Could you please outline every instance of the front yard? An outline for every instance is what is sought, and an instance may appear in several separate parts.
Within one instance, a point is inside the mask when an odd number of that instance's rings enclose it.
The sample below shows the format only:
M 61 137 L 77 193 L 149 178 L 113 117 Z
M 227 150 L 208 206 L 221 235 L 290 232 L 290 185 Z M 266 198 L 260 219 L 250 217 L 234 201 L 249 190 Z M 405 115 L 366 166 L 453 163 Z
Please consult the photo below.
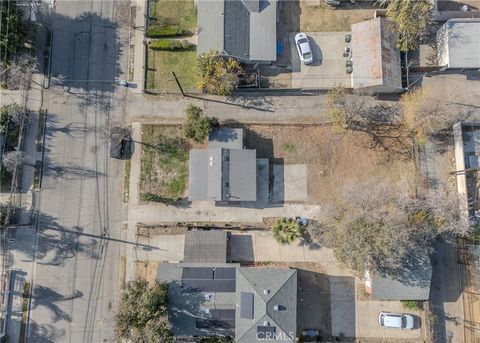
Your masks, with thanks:
M 187 192 L 188 176 L 188 158 L 189 150 L 195 146 L 188 140 L 183 138 L 180 126 L 148 125 L 142 125 L 142 152 L 140 182 L 140 194 L 145 193 L 151 193 L 163 198 L 172 199 L 185 197 Z
M 191 49 L 157 50 L 152 50 L 149 46 L 147 49 L 147 59 L 146 66 L 147 70 L 146 81 L 146 89 L 151 92 L 158 93 L 179 93 L 180 91 L 172 75 L 172 70 L 176 75 L 185 91 L 195 89 L 195 79 L 194 77 L 196 61 L 196 55 L 195 46 Z M 165 37 L 154 37 L 163 40 L 186 40 L 193 44 L 197 42 L 195 36 L 197 21 L 196 7 L 193 0 L 171 1 L 173 0 L 152 0 L 150 3 L 149 14 L 150 12 L 149 30 L 161 27 L 175 27 L 181 32 L 179 36 Z
M 194 77 L 196 62 L 196 51 L 156 51 L 148 48 L 147 63 L 147 89 L 166 93 L 180 93 L 179 89 L 172 75 L 172 71 L 174 71 L 184 90 L 193 90 L 195 87 L 195 77 Z
M 161 26 L 174 25 L 178 26 L 184 30 L 193 33 L 195 32 L 197 21 L 196 7 L 193 0 L 152 0 L 150 3 L 149 14 L 150 12 L 150 26 Z

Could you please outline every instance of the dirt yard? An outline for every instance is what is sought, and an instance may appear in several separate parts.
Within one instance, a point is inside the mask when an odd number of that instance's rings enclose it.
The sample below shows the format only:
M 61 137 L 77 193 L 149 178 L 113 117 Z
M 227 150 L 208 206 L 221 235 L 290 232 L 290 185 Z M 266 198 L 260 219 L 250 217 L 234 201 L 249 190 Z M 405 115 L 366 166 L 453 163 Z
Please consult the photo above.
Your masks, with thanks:
M 155 282 L 159 265 L 159 262 L 155 261 L 136 261 L 135 264 L 136 278 L 144 279 L 145 280 L 152 286 Z
M 140 185 L 140 193 L 147 192 L 155 194 L 162 197 L 169 198 L 183 197 L 186 195 L 188 182 L 188 153 L 190 149 L 204 146 L 195 144 L 191 141 L 183 138 L 180 126 L 150 125 L 142 125 L 142 155 Z
M 251 125 L 246 127 L 245 142 L 247 148 L 257 149 L 257 158 L 270 158 L 271 164 L 306 164 L 308 181 L 308 203 L 328 204 L 338 199 L 341 190 L 355 183 L 368 183 L 384 181 L 401 184 L 407 183 L 411 188 L 404 191 L 412 191 L 415 178 L 415 167 L 413 161 L 404 154 L 402 150 L 393 150 L 397 148 L 392 144 L 388 145 L 388 152 L 379 147 L 373 147 L 373 141 L 367 134 L 350 132 L 346 133 L 339 133 L 331 126 L 271 126 Z M 409 149 L 408 140 L 400 144 L 402 149 Z
M 359 2 L 355 5 L 347 2 L 343 2 L 342 6 L 336 8 L 328 5 L 322 0 L 317 3 L 311 3 L 316 5 L 312 6 L 308 6 L 309 2 L 305 0 L 301 0 L 300 3 L 300 31 L 307 32 L 343 31 L 350 31 L 352 24 L 373 18 L 374 12 L 373 4 L 366 2 Z

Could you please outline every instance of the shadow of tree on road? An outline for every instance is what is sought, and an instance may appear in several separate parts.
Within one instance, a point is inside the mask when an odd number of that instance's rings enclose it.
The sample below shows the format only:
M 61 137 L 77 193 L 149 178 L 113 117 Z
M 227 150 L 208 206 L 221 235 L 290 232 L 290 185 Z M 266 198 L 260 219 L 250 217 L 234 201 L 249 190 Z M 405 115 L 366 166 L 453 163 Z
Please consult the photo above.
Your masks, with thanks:
M 65 335 L 65 329 L 58 330 L 55 326 L 46 324 L 41 325 L 35 322 L 34 320 L 30 319 L 29 324 L 29 342 L 33 341 L 34 342 L 51 343 L 60 342 Z
M 32 309 L 34 309 L 40 306 L 44 306 L 50 310 L 54 316 L 53 322 L 56 322 L 60 320 L 71 322 L 71 318 L 69 314 L 65 311 L 61 309 L 57 303 L 59 302 L 72 300 L 83 296 L 82 292 L 78 290 L 74 291 L 70 296 L 64 296 L 57 292 L 49 288 L 43 286 L 35 285 L 33 290 L 31 303 Z

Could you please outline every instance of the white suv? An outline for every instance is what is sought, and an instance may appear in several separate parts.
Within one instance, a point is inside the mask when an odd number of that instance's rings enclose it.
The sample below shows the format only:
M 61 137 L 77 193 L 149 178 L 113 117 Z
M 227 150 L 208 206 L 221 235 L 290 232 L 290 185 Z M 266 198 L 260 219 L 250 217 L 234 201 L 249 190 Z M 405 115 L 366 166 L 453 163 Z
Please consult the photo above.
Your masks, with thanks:
M 409 329 L 413 329 L 414 325 L 414 319 L 412 315 L 406 314 L 391 313 L 385 312 L 380 312 L 378 318 L 379 325 L 386 327 L 392 328 Z

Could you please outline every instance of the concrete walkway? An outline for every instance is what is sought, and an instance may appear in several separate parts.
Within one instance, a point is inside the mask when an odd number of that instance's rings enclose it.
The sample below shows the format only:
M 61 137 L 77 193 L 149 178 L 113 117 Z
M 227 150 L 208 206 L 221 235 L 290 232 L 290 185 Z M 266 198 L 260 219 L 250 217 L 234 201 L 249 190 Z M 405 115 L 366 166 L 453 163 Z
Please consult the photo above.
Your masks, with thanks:
M 130 93 L 126 98 L 126 105 L 127 121 L 132 122 L 179 123 L 183 121 L 184 109 L 191 103 L 204 109 L 206 115 L 216 117 L 222 121 L 249 123 L 322 123 L 327 121 L 325 116 L 327 101 L 325 94 L 300 97 L 296 96 L 238 96 L 229 98 L 213 96 L 177 97 L 173 96 L 167 97 Z
M 146 12 L 147 0 L 135 0 L 134 4 L 136 8 L 135 17 L 135 25 L 133 34 L 131 36 L 133 40 L 129 43 L 134 46 L 133 51 L 133 55 L 130 51 L 129 58 L 129 65 L 133 65 L 133 75 L 130 75 L 129 79 L 133 80 L 136 85 L 136 88 L 131 88 L 133 93 L 142 93 L 144 88 L 145 71 L 144 68 L 146 51 L 144 42 L 146 26 Z

